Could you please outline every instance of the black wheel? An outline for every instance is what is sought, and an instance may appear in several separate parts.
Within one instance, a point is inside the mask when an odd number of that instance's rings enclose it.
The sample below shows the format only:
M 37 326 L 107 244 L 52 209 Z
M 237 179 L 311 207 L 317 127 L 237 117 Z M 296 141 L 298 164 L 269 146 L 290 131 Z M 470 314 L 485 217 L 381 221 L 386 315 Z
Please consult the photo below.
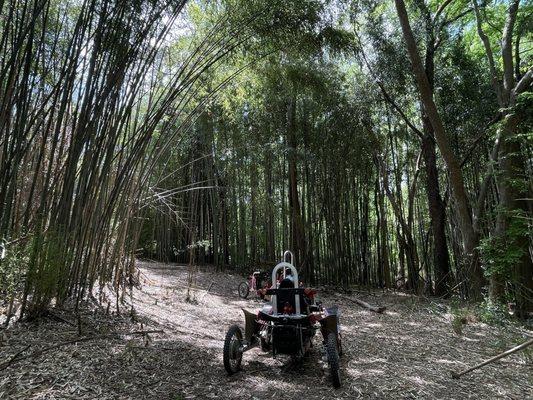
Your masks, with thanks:
M 267 342 L 268 341 L 263 338 L 261 338 L 260 341 L 260 347 L 263 352 L 267 352 L 271 350 L 271 344 Z
M 239 297 L 246 299 L 249 293 L 250 289 L 247 282 L 242 282 L 241 284 L 240 282 L 238 289 Z
M 241 369 L 242 354 L 244 354 L 240 350 L 243 341 L 243 337 L 241 329 L 236 325 L 232 325 L 229 329 L 226 335 L 224 345 L 223 354 L 223 358 L 224 366 L 228 374 L 231 375 L 237 372 Z
M 337 345 L 337 336 L 333 333 L 329 333 L 327 337 L 326 346 L 327 358 L 329 366 L 332 383 L 335 388 L 339 388 L 341 385 L 340 370 L 339 359 L 339 355 Z

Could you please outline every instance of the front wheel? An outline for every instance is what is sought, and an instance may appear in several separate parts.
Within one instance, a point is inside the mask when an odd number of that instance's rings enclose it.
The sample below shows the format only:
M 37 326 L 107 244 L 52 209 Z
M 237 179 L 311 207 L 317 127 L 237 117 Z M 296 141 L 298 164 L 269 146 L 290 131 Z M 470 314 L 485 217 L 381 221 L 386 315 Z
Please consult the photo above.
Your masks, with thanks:
M 250 290 L 249 286 L 247 282 L 242 282 L 241 284 L 240 282 L 238 289 L 239 297 L 246 299 L 248 295 Z
M 241 347 L 243 342 L 243 337 L 241 329 L 236 325 L 232 325 L 229 329 L 226 335 L 224 343 L 223 356 L 224 366 L 229 376 L 237 372 L 241 369 L 242 355 Z
M 326 346 L 327 358 L 331 377 L 334 388 L 339 388 L 341 386 L 340 369 L 339 358 L 337 336 L 333 333 L 329 333 L 327 337 Z

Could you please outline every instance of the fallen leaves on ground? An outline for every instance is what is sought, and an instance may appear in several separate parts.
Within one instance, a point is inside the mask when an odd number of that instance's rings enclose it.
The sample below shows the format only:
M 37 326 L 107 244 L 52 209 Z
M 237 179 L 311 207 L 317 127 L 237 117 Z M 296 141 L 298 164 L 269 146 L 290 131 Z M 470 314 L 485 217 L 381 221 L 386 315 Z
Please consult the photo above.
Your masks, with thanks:
M 242 372 L 230 377 L 226 375 L 222 363 L 223 338 L 228 327 L 235 322 L 243 326 L 242 308 L 253 310 L 261 306 L 260 299 L 239 299 L 236 288 L 243 279 L 237 275 L 217 272 L 208 267 L 198 270 L 190 301 L 185 301 L 187 294 L 187 266 L 139 262 L 141 289 L 134 289 L 128 301 L 133 302 L 135 313 L 126 304 L 122 306 L 120 315 L 106 313 L 106 307 L 87 305 L 80 314 L 82 337 L 101 336 L 95 339 L 63 345 L 39 355 L 38 350 L 78 339 L 77 317 L 68 307 L 53 311 L 54 315 L 31 323 L 18 323 L 0 333 L 3 339 L 0 345 L 0 364 L 13 358 L 36 354 L 0 370 L 0 399 L 286 399 L 303 398 L 311 400 L 326 399 L 517 399 L 533 398 L 533 377 L 531 361 L 521 354 L 516 354 L 476 371 L 458 380 L 451 379 L 450 373 L 482 361 L 515 344 L 521 332 L 514 326 L 495 327 L 476 322 L 465 325 L 460 336 L 454 333 L 446 303 L 394 293 L 364 292 L 357 295 L 368 302 L 388 307 L 384 314 L 372 313 L 327 291 L 322 298 L 325 305 L 336 303 L 340 305 L 344 353 L 341 364 L 343 386 L 336 391 L 331 387 L 318 336 L 314 340 L 315 346 L 301 364 L 293 366 L 286 357 L 275 359 L 257 349 L 245 353 Z M 130 336 L 128 332 L 164 330 L 164 332 Z

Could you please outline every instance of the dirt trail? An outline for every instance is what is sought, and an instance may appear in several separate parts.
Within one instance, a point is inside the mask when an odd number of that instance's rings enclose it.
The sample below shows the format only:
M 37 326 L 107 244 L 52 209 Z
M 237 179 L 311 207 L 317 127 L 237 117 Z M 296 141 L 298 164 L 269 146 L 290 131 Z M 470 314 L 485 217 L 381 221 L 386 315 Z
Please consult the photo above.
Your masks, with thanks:
M 212 290 L 195 290 L 192 303 L 186 302 L 187 267 L 139 262 L 142 287 L 131 292 L 136 314 L 131 318 L 125 306 L 120 316 L 107 316 L 104 309 L 87 310 L 81 316 L 83 335 L 161 329 L 166 333 L 139 337 L 123 336 L 115 339 L 97 340 L 66 346 L 17 363 L 0 372 L 0 399 L 242 399 L 399 399 L 520 399 L 533 398 L 533 366 L 524 354 L 516 354 L 473 373 L 457 381 L 450 378 L 450 372 L 479 362 L 516 343 L 521 338 L 516 327 L 494 328 L 481 323 L 463 325 L 463 335 L 453 333 L 446 305 L 404 295 L 375 293 L 359 296 L 369 302 L 387 306 L 387 311 L 381 315 L 369 312 L 332 294 L 321 296 L 324 304 L 338 303 L 342 311 L 343 345 L 345 353 L 342 360 L 343 387 L 338 390 L 332 389 L 321 357 L 318 336 L 311 354 L 299 367 L 287 368 L 287 358 L 274 360 L 256 349 L 245 354 L 242 372 L 231 377 L 225 374 L 222 364 L 222 346 L 226 329 L 233 323 L 243 324 L 241 308 L 256 309 L 261 303 L 256 299 L 240 300 L 235 292 L 241 277 L 206 270 L 198 272 L 196 286 Z M 77 322 L 69 312 L 55 311 L 55 315 L 66 321 L 48 319 L 36 324 L 19 324 L 0 334 L 0 363 L 30 345 L 24 354 L 77 336 Z

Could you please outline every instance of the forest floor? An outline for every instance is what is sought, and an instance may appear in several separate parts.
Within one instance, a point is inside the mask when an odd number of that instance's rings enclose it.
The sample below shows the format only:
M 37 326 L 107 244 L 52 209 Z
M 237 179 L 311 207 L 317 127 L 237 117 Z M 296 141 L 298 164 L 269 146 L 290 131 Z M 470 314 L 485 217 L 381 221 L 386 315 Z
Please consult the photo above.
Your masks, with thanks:
M 186 302 L 187 266 L 139 262 L 141 288 L 133 290 L 128 302 L 133 301 L 135 312 L 131 313 L 129 306 L 122 306 L 120 315 L 102 306 L 85 307 L 79 319 L 69 310 L 53 310 L 49 317 L 30 323 L 17 323 L 0 333 L 0 399 L 297 399 L 500 399 L 533 399 L 533 368 L 531 351 L 512 355 L 456 380 L 451 379 L 450 373 L 473 365 L 525 340 L 525 334 L 520 327 L 510 324 L 496 327 L 469 320 L 457 334 L 452 327 L 453 317 L 448 303 L 400 294 L 376 292 L 360 292 L 352 294 L 370 303 L 388 307 L 384 314 L 372 313 L 331 292 L 320 296 L 325 305 L 336 303 L 341 307 L 344 355 L 341 362 L 343 385 L 338 391 L 331 387 L 326 366 L 322 359 L 318 336 L 310 355 L 299 366 L 292 366 L 286 358 L 272 359 L 258 349 L 246 353 L 243 360 L 243 372 L 227 377 L 222 364 L 222 346 L 226 330 L 233 323 L 243 324 L 242 308 L 254 310 L 262 304 L 256 299 L 240 300 L 235 289 L 242 278 L 236 275 L 212 272 L 208 267 L 197 272 L 196 290 L 192 293 L 193 302 Z M 163 332 L 144 335 L 137 332 L 163 330 Z M 13 362 L 5 368 L 5 361 Z

